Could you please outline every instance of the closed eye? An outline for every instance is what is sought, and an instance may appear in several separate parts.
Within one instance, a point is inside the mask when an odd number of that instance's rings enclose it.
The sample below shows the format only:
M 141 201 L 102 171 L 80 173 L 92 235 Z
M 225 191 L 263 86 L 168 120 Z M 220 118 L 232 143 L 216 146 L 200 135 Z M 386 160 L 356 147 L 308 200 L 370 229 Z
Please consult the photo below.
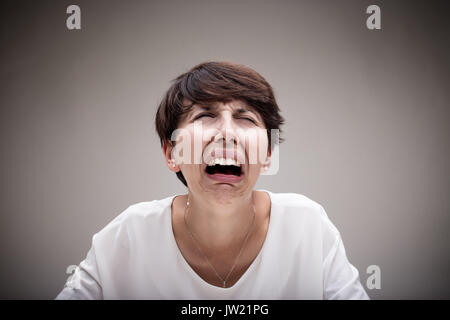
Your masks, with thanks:
M 199 119 L 203 117 L 212 117 L 210 118 L 214 117 L 214 115 L 209 113 L 203 113 L 194 118 L 194 121 Z M 253 124 L 257 124 L 256 123 L 253 119 L 245 117 L 240 117 L 242 118 L 237 118 L 239 119 L 246 120 L 252 122 Z
M 214 116 L 211 114 L 204 113 L 202 114 L 201 114 L 194 118 L 196 119 L 193 120 L 196 120 L 205 116 L 212 117 Z
M 255 121 L 253 119 L 247 118 L 240 118 L 242 119 L 250 121 L 255 124 Z

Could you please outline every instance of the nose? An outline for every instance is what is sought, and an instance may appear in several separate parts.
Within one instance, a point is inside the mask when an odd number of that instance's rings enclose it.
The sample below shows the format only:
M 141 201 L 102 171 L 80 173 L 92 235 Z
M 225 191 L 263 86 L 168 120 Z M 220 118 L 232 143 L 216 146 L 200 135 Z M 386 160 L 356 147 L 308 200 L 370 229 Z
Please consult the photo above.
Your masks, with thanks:
M 229 112 L 223 112 L 221 115 L 217 125 L 217 129 L 218 131 L 214 138 L 214 143 L 222 143 L 225 150 L 227 147 L 234 148 L 238 143 L 238 136 L 236 130 L 236 125 L 234 122 L 233 118 Z

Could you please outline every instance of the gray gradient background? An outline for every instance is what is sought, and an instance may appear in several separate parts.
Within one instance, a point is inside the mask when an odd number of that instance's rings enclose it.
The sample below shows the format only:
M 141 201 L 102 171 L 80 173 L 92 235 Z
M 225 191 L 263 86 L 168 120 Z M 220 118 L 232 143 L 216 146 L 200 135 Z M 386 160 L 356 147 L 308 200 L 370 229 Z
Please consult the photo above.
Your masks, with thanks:
M 186 189 L 166 167 L 153 124 L 155 111 L 171 79 L 204 60 L 228 60 L 252 66 L 270 82 L 287 123 L 284 128 L 286 141 L 280 148 L 280 170 L 276 176 L 261 176 L 256 187 L 278 192 L 301 193 L 322 204 L 342 235 L 349 259 L 360 271 L 361 282 L 366 285 L 366 267 L 375 263 L 381 267 L 381 290 L 367 290 L 372 299 L 450 298 L 450 227 L 449 71 L 450 59 L 448 5 L 443 1 L 191 1 L 17 1 L 1 2 L 1 118 L 1 235 L 0 298 L 53 299 L 64 285 L 66 267 L 84 260 L 93 235 L 131 204 L 185 193 Z M 82 31 L 66 30 L 66 6 L 79 3 L 82 11 Z M 377 3 L 382 9 L 382 30 L 371 31 L 366 28 L 366 7 Z

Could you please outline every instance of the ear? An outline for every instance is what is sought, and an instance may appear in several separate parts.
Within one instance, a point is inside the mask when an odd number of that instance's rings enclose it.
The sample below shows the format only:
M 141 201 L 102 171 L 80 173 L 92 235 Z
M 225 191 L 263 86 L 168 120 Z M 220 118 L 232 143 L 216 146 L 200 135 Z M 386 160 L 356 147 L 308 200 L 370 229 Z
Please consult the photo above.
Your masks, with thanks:
M 269 146 L 266 160 L 262 163 L 262 165 L 260 169 L 260 173 L 263 173 L 267 172 L 270 166 L 271 160 L 271 155 L 272 151 L 270 147 Z
M 174 172 L 178 172 L 180 169 L 178 165 L 176 164 L 175 159 L 172 159 L 172 151 L 174 146 L 173 145 L 171 142 L 163 142 L 162 150 L 166 161 L 166 164 L 169 169 L 170 170 Z

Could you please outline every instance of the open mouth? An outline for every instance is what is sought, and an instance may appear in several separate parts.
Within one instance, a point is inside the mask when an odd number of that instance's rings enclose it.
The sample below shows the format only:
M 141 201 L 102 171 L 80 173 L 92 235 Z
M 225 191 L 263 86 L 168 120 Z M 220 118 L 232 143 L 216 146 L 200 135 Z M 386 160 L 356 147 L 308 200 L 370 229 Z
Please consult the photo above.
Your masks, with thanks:
M 225 149 L 216 149 L 211 152 L 207 152 L 207 156 L 205 159 L 206 165 L 204 171 L 208 178 L 220 183 L 233 184 L 237 184 L 244 180 L 244 177 L 246 173 L 245 158 L 244 153 L 237 150 Z
M 226 165 L 216 164 L 214 165 L 210 165 L 206 166 L 206 173 L 213 175 L 216 174 L 230 175 L 237 176 L 241 176 L 243 172 L 241 166 L 231 165 Z

